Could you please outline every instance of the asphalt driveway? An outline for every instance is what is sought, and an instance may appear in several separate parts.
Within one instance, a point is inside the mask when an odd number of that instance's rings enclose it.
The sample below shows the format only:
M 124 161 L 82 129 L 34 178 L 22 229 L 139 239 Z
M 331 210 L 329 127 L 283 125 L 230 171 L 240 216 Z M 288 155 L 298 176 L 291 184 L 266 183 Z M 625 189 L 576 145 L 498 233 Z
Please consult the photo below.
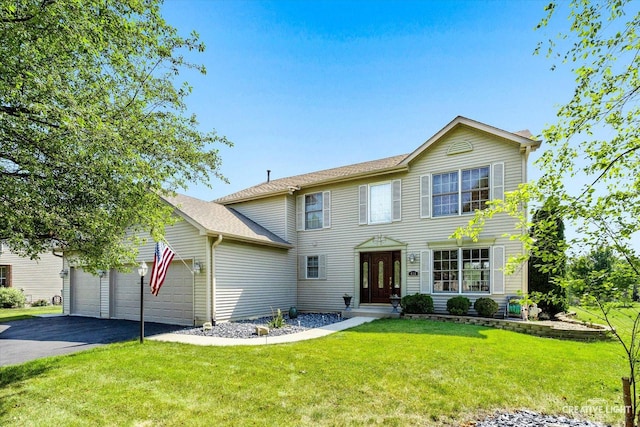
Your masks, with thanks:
M 71 316 L 58 316 L 54 317 L 41 317 L 4 323 L 0 323 L 0 366 L 22 363 L 31 360 L 44 357 L 72 353 L 111 343 L 125 341 L 139 338 L 139 322 L 135 321 L 91 318 Z M 145 322 L 145 336 L 167 333 L 184 328 L 184 326 L 169 325 L 149 322 Z

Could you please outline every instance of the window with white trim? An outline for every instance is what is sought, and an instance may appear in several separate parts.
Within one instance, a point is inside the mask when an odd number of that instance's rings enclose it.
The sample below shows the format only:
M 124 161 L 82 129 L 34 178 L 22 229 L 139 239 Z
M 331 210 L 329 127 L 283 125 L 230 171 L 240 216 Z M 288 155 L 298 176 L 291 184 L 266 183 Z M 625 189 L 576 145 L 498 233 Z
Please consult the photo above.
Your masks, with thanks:
M 491 277 L 490 248 L 459 248 L 453 249 L 433 250 L 433 256 L 432 277 L 433 289 L 433 293 L 489 293 L 491 288 Z
M 504 199 L 504 163 L 496 163 L 491 165 L 477 168 L 464 169 L 431 175 L 424 175 L 420 177 L 420 217 L 425 218 L 469 214 L 486 208 L 487 202 L 492 199 Z
M 10 266 L 8 265 L 1 265 L 0 268 L 0 287 L 11 287 L 10 278 Z
M 322 220 L 322 193 L 315 193 L 313 194 L 305 195 L 305 229 L 315 229 L 322 228 L 323 223 Z
M 296 227 L 297 231 L 322 229 L 331 227 L 331 217 L 330 213 L 331 203 L 331 196 L 329 191 L 300 195 L 296 199 Z
M 391 181 L 367 185 L 363 185 L 359 187 L 359 224 L 380 224 L 393 222 L 401 220 L 401 179 Z
M 318 256 L 308 256 L 307 258 L 306 269 L 306 278 L 311 279 L 317 279 L 319 276 L 319 263 Z

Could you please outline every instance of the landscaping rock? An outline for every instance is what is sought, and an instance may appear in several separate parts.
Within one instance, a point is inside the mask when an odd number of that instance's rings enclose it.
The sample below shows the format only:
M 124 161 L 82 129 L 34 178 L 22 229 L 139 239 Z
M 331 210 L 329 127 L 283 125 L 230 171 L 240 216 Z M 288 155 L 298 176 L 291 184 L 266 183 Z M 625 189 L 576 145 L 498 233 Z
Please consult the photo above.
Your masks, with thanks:
M 258 338 L 259 336 L 256 331 L 260 328 L 267 328 L 269 337 L 291 334 L 304 331 L 309 329 L 321 327 L 335 323 L 343 320 L 339 313 L 298 313 L 297 318 L 291 319 L 285 316 L 285 325 L 281 328 L 268 328 L 267 324 L 273 317 L 266 317 L 250 320 L 245 320 L 232 322 L 218 323 L 210 329 L 201 327 L 188 328 L 177 331 L 175 333 L 184 334 L 228 338 Z
M 530 411 L 523 410 L 513 413 L 498 413 L 485 419 L 476 423 L 474 427 L 605 427 L 604 424 L 589 421 L 573 419 L 562 416 L 545 415 Z

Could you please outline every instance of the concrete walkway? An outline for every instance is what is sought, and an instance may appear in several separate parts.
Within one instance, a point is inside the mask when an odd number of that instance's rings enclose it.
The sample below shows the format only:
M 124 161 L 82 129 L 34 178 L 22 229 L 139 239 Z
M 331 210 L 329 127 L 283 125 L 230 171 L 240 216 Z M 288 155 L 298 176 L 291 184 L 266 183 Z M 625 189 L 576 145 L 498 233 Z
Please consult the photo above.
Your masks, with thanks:
M 266 335 L 262 337 L 240 339 L 238 338 L 232 338 L 212 337 L 174 333 L 166 333 L 147 337 L 146 340 L 154 340 L 168 342 L 175 342 L 206 346 L 262 345 L 288 343 L 312 339 L 321 337 L 375 320 L 373 317 L 355 317 L 345 320 L 322 327 L 311 329 L 301 332 L 278 336 L 272 336 Z

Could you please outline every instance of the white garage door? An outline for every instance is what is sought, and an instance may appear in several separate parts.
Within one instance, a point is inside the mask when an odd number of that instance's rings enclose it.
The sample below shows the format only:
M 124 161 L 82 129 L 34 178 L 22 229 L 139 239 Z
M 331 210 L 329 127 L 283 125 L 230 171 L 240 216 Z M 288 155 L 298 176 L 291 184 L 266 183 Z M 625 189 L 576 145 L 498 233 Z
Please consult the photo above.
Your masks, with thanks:
M 187 267 L 180 261 L 171 263 L 165 280 L 157 297 L 151 294 L 149 284 L 150 272 L 144 277 L 144 321 L 183 325 L 193 325 L 193 276 Z M 112 284 L 112 313 L 111 317 L 120 319 L 139 320 L 140 294 L 140 277 L 135 269 L 132 273 L 125 273 L 115 272 Z
M 78 268 L 72 268 L 70 274 L 71 308 L 71 314 L 96 317 L 100 317 L 100 280 L 99 276 L 92 275 Z

